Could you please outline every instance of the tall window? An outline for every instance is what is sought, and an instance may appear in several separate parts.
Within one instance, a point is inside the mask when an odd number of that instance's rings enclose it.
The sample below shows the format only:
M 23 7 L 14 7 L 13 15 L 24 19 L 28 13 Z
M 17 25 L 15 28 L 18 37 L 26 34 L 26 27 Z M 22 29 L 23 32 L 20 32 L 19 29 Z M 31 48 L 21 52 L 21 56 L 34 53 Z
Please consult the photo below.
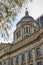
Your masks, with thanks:
M 15 58 L 11 58 L 11 65 L 14 65 L 13 60 Z
M 16 63 L 20 62 L 19 61 L 19 56 L 17 56 L 16 59 Z
M 32 55 L 32 51 L 31 52 L 30 50 L 29 55 L 30 60 L 33 56 Z
M 36 50 L 36 54 L 39 55 L 40 55 L 40 48 L 37 48 Z
M 41 61 L 36 64 L 38 65 L 42 65 L 42 62 Z
M 25 61 L 25 54 L 22 54 L 22 61 Z
M 21 30 L 19 30 L 19 38 L 21 35 Z
M 29 30 L 29 35 L 30 33 L 30 27 L 28 28 Z
M 16 38 L 19 38 L 21 35 L 21 30 L 19 30 L 16 34 Z
M 28 33 L 28 26 L 26 26 L 26 33 Z
M 6 65 L 6 62 L 4 60 L 4 65 Z
M 30 27 L 26 26 L 25 28 L 24 26 L 24 34 L 27 33 L 31 34 L 30 33 Z
M 16 34 L 17 39 L 19 36 L 18 31 Z

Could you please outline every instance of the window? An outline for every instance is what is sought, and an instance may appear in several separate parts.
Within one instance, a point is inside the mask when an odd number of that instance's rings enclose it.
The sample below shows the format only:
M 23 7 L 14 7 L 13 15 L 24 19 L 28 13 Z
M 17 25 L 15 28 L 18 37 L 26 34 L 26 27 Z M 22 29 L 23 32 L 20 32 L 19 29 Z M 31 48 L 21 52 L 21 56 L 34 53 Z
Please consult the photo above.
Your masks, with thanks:
M 30 33 L 30 27 L 28 28 L 29 30 L 29 35 Z
M 4 65 L 6 65 L 6 62 L 4 62 Z
M 13 59 L 12 57 L 11 61 L 11 65 L 14 65 L 13 62 L 14 57 Z
M 42 65 L 42 62 L 41 61 L 36 64 L 38 65 Z
M 0 65 L 2 65 L 1 61 L 0 60 Z
M 14 36 L 14 42 L 15 40 L 15 34 Z
M 29 58 L 32 58 L 32 51 L 30 51 L 29 54 Z
M 16 59 L 16 63 L 20 62 L 19 61 L 19 56 L 17 56 Z
M 28 26 L 26 26 L 26 33 L 28 33 Z
M 22 61 L 25 61 L 25 54 L 22 54 Z
M 17 39 L 19 36 L 18 31 L 16 34 Z
M 21 35 L 21 30 L 19 30 L 16 34 L 16 38 L 19 38 Z
M 37 48 L 36 50 L 36 54 L 39 55 L 40 55 L 40 48 Z
M 30 33 L 30 27 L 26 26 L 25 28 L 24 26 L 24 34 L 27 33 L 31 34 Z

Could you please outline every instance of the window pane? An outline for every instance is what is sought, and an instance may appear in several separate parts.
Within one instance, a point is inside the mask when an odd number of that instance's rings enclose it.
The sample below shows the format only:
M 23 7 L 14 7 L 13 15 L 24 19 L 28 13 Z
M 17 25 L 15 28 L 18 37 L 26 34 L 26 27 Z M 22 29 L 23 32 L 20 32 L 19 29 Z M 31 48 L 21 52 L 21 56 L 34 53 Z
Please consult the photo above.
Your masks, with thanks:
M 13 65 L 13 57 L 11 60 L 11 65 Z
M 17 55 L 16 60 L 17 64 L 19 61 L 19 57 Z
M 23 54 L 22 57 L 22 61 L 26 60 L 25 59 L 25 54 Z
M 30 51 L 29 54 L 29 58 L 32 58 L 32 51 Z
M 40 55 L 40 48 L 37 48 L 36 50 L 36 54 L 39 55 Z
M 18 31 L 16 34 L 17 39 L 19 36 L 18 35 Z
M 28 33 L 28 26 L 26 26 L 26 33 Z
M 28 28 L 29 30 L 29 35 L 30 33 L 30 27 Z
M 4 62 L 4 65 L 6 65 L 6 62 Z

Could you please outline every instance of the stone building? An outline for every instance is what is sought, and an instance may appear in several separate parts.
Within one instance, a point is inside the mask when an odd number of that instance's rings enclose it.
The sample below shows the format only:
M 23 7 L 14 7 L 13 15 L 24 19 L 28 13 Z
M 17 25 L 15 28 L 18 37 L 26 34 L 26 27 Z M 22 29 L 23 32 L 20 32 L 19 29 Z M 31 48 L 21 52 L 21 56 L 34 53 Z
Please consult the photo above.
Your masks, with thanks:
M 43 15 L 42 15 L 36 19 L 38 22 L 39 27 L 43 27 Z
M 26 9 L 25 16 L 17 23 L 16 28 L 16 30 L 14 32 L 14 40 L 11 45 L 10 43 L 6 44 L 1 43 L 0 46 L 0 65 L 43 65 L 43 27 L 39 28 L 38 24 L 36 20 L 34 20 L 34 18 L 30 16 L 29 15 L 28 11 Z

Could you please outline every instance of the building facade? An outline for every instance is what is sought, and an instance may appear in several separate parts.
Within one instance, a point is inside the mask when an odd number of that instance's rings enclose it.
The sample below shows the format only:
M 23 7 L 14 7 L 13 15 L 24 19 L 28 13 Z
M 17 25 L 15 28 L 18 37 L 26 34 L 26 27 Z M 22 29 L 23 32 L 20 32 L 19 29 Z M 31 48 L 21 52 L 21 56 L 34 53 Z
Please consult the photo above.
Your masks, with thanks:
M 14 32 L 14 40 L 11 45 L 10 43 L 6 44 L 1 43 L 0 46 L 0 65 L 43 65 L 43 27 L 39 28 L 38 24 L 36 20 L 34 20 L 34 18 L 30 16 L 29 15 L 28 11 L 26 9 L 25 16 L 17 23 L 16 27 L 17 26 L 15 31 Z
M 41 16 L 37 18 L 38 23 L 39 27 L 43 27 L 43 15 L 41 15 Z

